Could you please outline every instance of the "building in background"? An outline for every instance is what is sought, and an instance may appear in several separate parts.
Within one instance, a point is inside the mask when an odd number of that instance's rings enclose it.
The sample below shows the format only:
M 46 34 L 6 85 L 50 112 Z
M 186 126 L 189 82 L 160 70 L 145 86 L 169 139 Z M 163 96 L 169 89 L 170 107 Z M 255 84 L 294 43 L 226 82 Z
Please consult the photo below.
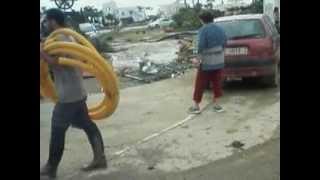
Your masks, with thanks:
M 116 2 L 112 0 L 109 1 L 103 4 L 102 9 L 102 11 L 104 15 L 104 17 L 110 16 L 111 15 L 119 21 L 120 21 L 124 24 L 128 24 L 136 22 L 140 22 L 145 20 L 149 17 L 147 17 L 146 8 L 141 6 L 128 7 L 118 8 Z M 108 21 L 108 18 L 106 18 L 106 21 Z
M 102 7 L 102 11 L 104 15 L 109 15 L 107 14 L 116 15 L 118 14 L 118 8 L 116 2 L 112 0 L 110 0 L 110 1 L 103 4 Z
M 130 7 L 120 8 L 118 9 L 119 13 L 118 14 L 118 18 L 124 23 L 141 22 L 147 19 L 147 15 L 146 15 L 144 7 L 138 6 L 134 7 Z

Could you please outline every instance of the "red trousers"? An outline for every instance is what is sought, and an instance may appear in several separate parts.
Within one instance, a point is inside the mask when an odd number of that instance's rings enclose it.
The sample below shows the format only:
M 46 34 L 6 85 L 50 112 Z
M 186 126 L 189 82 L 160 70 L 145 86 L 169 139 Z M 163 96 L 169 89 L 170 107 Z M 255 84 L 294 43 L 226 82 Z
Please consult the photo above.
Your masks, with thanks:
M 197 103 L 200 103 L 202 99 L 203 93 L 207 86 L 208 86 L 209 82 L 211 82 L 213 87 L 213 94 L 214 98 L 217 98 L 222 96 L 223 95 L 222 86 L 223 71 L 221 68 L 220 70 L 206 71 L 204 71 L 198 70 L 196 78 L 194 92 L 193 96 L 193 100 Z

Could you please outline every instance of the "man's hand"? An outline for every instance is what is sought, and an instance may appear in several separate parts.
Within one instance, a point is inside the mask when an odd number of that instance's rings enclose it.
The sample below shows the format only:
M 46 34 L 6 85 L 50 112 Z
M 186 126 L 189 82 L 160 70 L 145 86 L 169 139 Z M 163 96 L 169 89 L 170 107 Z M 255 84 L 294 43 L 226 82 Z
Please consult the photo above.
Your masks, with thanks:
M 53 57 L 52 57 L 46 53 L 43 49 L 43 45 L 44 44 L 40 43 L 40 59 L 42 59 L 48 63 L 49 64 L 58 64 L 58 59 Z
M 201 63 L 201 60 L 198 58 L 192 58 L 191 60 L 192 64 L 196 67 L 199 67 Z

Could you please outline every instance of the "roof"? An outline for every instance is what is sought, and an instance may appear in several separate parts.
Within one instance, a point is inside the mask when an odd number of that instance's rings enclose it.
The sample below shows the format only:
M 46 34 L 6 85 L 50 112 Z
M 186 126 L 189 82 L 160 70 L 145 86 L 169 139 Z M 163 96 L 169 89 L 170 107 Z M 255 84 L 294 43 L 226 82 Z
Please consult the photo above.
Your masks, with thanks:
M 260 19 L 265 15 L 263 14 L 247 14 L 243 15 L 238 15 L 226 16 L 217 18 L 213 21 L 217 22 L 222 21 L 239 20 L 254 19 Z

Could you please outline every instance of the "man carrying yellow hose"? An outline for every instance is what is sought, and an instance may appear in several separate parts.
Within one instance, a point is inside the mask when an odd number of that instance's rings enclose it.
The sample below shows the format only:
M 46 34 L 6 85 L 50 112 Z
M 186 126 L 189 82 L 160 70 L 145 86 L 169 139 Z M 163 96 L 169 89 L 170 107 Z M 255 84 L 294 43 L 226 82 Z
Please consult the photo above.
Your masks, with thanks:
M 81 170 L 85 171 L 89 171 L 107 167 L 107 163 L 104 151 L 104 143 L 100 132 L 95 123 L 90 118 L 88 114 L 88 109 L 86 103 L 87 94 L 84 88 L 82 76 L 80 69 L 71 67 L 59 66 L 57 57 L 52 57 L 43 51 L 42 47 L 40 47 L 40 58 L 49 64 L 54 76 L 55 81 L 54 81 L 58 97 L 58 101 L 54 108 L 52 117 L 51 134 L 49 153 L 49 157 L 46 165 L 41 169 L 40 174 L 42 176 L 47 176 L 51 178 L 56 178 L 57 168 L 63 154 L 65 141 L 65 134 L 70 125 L 84 130 L 87 135 L 93 151 L 94 157 L 92 162 Z M 45 23 L 46 28 L 50 33 L 58 29 L 65 27 L 65 15 L 58 9 L 51 9 L 46 12 Z M 75 40 L 71 37 L 61 34 L 58 40 L 65 41 L 73 41 Z

